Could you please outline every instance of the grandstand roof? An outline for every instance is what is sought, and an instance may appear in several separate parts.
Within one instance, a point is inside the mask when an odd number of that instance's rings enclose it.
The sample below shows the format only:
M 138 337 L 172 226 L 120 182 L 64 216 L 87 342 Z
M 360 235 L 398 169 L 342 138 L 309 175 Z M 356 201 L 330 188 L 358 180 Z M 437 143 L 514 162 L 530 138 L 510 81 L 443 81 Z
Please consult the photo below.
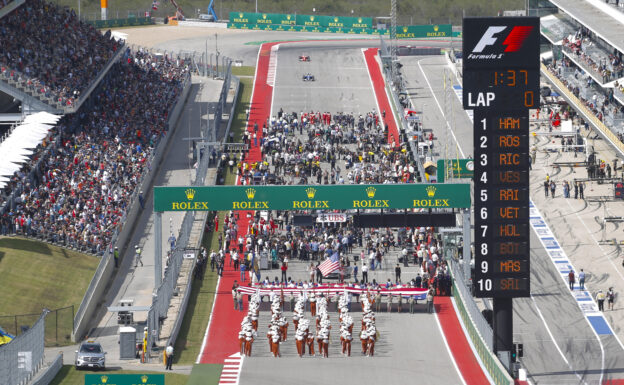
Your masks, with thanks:
M 584 0 L 549 0 L 555 5 L 587 28 L 593 31 L 596 35 L 621 52 L 624 52 L 624 24 L 620 22 L 610 15 L 602 11 L 591 3 Z M 619 12 L 613 9 L 612 12 Z
M 28 162 L 35 149 L 43 140 L 48 134 L 49 130 L 54 126 L 60 117 L 46 112 L 41 112 L 29 116 L 18 126 L 12 131 L 8 138 L 0 143 L 0 154 L 2 154 L 2 161 L 0 164 L 0 188 L 4 188 L 8 181 L 9 177 L 21 168 L 23 163 Z

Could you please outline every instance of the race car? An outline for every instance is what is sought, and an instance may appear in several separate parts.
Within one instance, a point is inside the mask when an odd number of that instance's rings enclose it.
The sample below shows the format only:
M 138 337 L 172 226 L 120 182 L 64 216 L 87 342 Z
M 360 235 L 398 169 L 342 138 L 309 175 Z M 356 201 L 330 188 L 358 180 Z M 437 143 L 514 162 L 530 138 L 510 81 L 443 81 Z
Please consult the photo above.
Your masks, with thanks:
M 304 62 L 310 62 L 310 60 L 311 60 L 309 55 L 300 55 L 299 57 L 299 61 Z
M 305 73 L 307 74 L 304 74 L 302 80 L 305 81 L 315 81 L 315 76 L 309 73 Z

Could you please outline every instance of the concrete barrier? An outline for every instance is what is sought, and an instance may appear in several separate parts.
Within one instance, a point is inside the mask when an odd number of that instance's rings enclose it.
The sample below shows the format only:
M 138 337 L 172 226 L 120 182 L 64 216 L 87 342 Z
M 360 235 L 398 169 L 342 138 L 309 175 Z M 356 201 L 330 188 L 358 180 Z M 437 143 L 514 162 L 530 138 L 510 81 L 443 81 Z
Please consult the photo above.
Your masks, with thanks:
M 31 385 L 47 385 L 51 383 L 61 369 L 63 365 L 63 355 L 61 351 L 57 356 L 53 362 L 46 368 L 42 370 L 38 373 L 36 378 L 33 380 Z

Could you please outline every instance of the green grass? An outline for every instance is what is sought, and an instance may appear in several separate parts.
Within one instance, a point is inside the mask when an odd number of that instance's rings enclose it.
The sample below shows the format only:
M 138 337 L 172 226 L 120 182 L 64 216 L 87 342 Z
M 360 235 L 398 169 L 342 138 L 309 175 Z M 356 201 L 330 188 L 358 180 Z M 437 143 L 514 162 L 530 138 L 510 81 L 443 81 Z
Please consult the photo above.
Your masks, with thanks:
M 216 271 L 212 273 L 208 265 L 203 280 L 193 280 L 187 309 L 175 346 L 175 351 L 180 353 L 175 355 L 174 364 L 193 364 L 199 354 L 215 297 L 217 277 Z M 231 129 L 234 134 L 234 141 L 237 142 L 241 140 L 246 121 L 246 110 L 250 104 L 253 79 L 249 78 L 242 78 L 240 83 L 239 94 Z M 205 235 L 201 243 L 210 254 L 210 250 L 218 250 L 218 235 L 213 232 Z M 230 185 L 235 183 L 235 173 L 230 173 L 226 168 L 225 183 Z M 218 212 L 221 227 L 225 212 Z M 253 67 L 244 67 L 248 72 L 250 68 L 253 74 Z
M 84 385 L 85 381 L 84 378 L 86 374 L 138 374 L 161 374 L 158 372 L 151 372 L 147 371 L 143 372 L 120 370 L 115 370 L 97 371 L 97 372 L 81 370 L 77 371 L 73 365 L 64 365 L 62 368 L 50 384 L 51 385 Z M 188 375 L 165 372 L 165 385 L 186 385 L 189 379 Z
M 81 301 L 99 262 L 99 258 L 32 240 L 21 238 L 0 238 L 0 287 L 2 291 L 0 298 L 0 326 L 10 333 L 18 333 L 21 326 L 31 326 L 38 318 L 44 308 L 52 310 L 73 306 L 59 311 L 50 313 L 46 320 L 46 345 L 64 345 L 70 342 L 70 337 L 73 326 L 73 316 Z M 15 315 L 27 315 L 16 318 Z
M 219 364 L 198 364 L 194 365 L 190 376 L 187 385 L 215 385 L 219 383 L 220 378 L 223 367 L 223 365 Z
M 242 66 L 238 67 L 236 66 L 232 66 L 232 70 L 231 71 L 233 75 L 240 76 L 252 76 L 252 78 L 255 74 L 255 67 L 253 66 Z

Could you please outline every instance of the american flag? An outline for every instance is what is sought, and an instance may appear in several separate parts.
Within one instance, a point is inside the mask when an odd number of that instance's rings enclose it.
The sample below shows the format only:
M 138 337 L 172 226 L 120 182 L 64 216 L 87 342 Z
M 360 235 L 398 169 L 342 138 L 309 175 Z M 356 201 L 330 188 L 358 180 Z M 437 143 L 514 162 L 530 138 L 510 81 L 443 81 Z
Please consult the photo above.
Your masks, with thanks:
M 156 0 L 154 0 L 152 4 L 152 9 L 154 10 L 158 10 L 159 2 Z
M 337 252 L 335 252 L 331 257 L 322 262 L 319 266 L 320 271 L 323 276 L 325 277 L 331 273 L 339 269 L 340 267 L 339 256 Z

